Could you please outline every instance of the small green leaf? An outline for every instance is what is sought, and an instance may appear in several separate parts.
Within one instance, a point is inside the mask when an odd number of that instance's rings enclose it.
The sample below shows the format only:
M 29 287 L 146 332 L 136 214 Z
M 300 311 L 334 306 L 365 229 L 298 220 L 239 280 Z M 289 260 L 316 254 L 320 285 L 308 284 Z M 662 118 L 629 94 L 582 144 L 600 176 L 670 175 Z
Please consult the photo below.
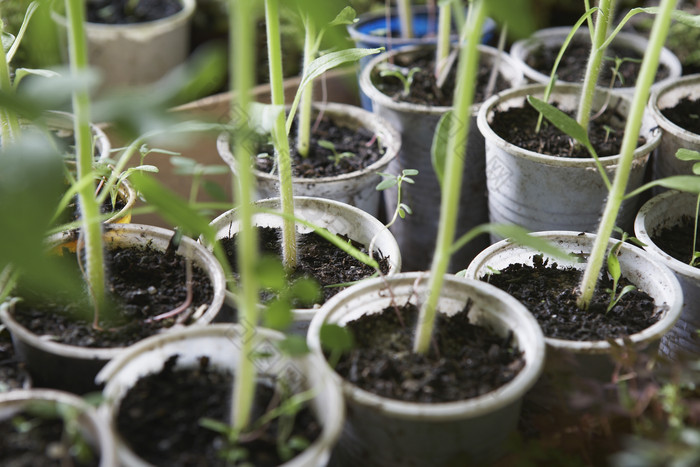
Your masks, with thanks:
M 380 182 L 376 187 L 377 192 L 378 191 L 382 191 L 397 185 L 398 182 L 396 178 L 386 178 Z
M 700 161 L 700 152 L 684 148 L 677 149 L 675 156 L 676 158 L 683 161 Z
M 296 335 L 290 334 L 285 337 L 285 339 L 279 342 L 278 345 L 279 350 L 290 356 L 295 357 L 302 356 L 308 354 L 309 350 L 308 346 L 304 337 Z
M 402 175 L 407 176 L 414 176 L 419 174 L 419 171 L 416 169 L 403 169 L 402 171 Z
M 264 326 L 275 330 L 284 331 L 290 326 L 293 320 L 293 316 L 290 305 L 286 300 L 275 299 L 268 302 L 262 315 Z
M 607 260 L 608 271 L 616 284 L 617 280 L 618 281 L 621 275 L 621 272 L 619 260 L 617 256 L 617 249 L 613 248 L 608 255 Z
M 270 255 L 265 255 L 260 258 L 255 267 L 255 274 L 261 287 L 266 289 L 270 289 L 277 292 L 284 290 L 287 286 L 286 274 L 283 266 L 278 257 Z
M 323 148 L 330 150 L 333 152 L 335 152 L 335 146 L 331 141 L 325 140 L 319 140 L 317 144 Z
M 331 27 L 338 25 L 346 25 L 353 24 L 357 20 L 356 16 L 356 12 L 351 6 L 347 6 L 327 25 Z
M 315 280 L 308 278 L 301 278 L 294 281 L 291 285 L 291 290 L 290 288 L 291 295 L 305 305 L 311 305 L 317 302 L 321 296 L 320 288 L 318 284 Z
M 330 324 L 326 323 L 321 326 L 320 333 L 320 340 L 323 347 L 328 350 L 344 352 L 353 348 L 354 342 L 353 336 L 347 328 L 334 324 Z

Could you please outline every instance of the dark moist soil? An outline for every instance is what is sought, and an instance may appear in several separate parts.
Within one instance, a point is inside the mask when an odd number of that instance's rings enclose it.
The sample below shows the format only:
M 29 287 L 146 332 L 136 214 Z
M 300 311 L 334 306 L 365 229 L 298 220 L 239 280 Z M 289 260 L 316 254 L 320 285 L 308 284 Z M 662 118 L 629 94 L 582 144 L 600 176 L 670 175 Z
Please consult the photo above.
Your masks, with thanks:
M 627 59 L 632 59 L 636 61 L 624 60 L 618 70 L 618 74 L 622 76 L 622 81 L 617 76 L 614 83 L 614 88 L 625 87 L 633 87 L 636 82 L 641 66 L 642 55 L 633 49 L 617 46 L 613 44 L 606 50 L 601 68 L 598 86 L 608 88 L 613 77 L 612 70 L 615 65 L 614 58 Z M 576 83 L 583 81 L 585 68 L 590 52 L 590 42 L 574 38 L 569 45 L 557 69 L 558 79 L 565 82 Z M 532 68 L 544 74 L 549 76 L 553 67 L 561 45 L 552 46 L 542 46 L 533 51 L 526 59 L 526 63 Z M 655 83 L 669 76 L 669 71 L 665 65 L 660 64 L 655 77 Z
M 664 228 L 653 234 L 651 238 L 656 245 L 669 255 L 685 264 L 689 264 L 693 253 L 693 231 L 695 224 L 694 218 L 690 216 L 683 216 L 676 225 Z M 700 235 L 700 228 L 698 232 Z
M 176 0 L 138 0 L 135 7 L 129 6 L 134 0 L 87 0 L 86 4 L 87 12 L 87 21 L 92 23 L 115 24 L 127 24 L 154 21 L 174 15 L 182 9 L 182 5 L 180 1 Z
M 207 357 L 200 357 L 200 367 L 188 369 L 175 369 L 176 355 L 167 361 L 160 373 L 150 375 L 141 379 L 128 391 L 119 408 L 116 422 L 117 430 L 132 450 L 145 460 L 155 465 L 170 466 L 230 466 L 219 455 L 219 450 L 225 447 L 225 439 L 215 431 L 200 426 L 200 419 L 207 418 L 223 422 L 227 420 L 233 379 L 230 373 L 221 372 L 210 368 Z M 284 462 L 277 456 L 276 441 L 278 423 L 277 419 L 260 430 L 258 437 L 242 444 L 249 453 L 248 461 L 254 466 L 276 466 Z M 291 436 L 300 436 L 311 443 L 321 434 L 321 428 L 309 408 L 303 408 L 296 417 Z M 260 383 L 257 387 L 252 420 L 259 418 L 273 403 L 274 390 L 272 386 Z
M 313 232 L 298 235 L 298 267 L 291 280 L 303 277 L 311 277 L 322 287 L 319 305 L 347 287 L 326 287 L 332 285 L 357 281 L 368 278 L 375 273 L 374 269 L 352 257 Z M 281 258 L 281 233 L 279 228 L 257 227 L 261 252 Z M 232 269 L 236 270 L 237 261 L 236 244 L 236 235 L 220 240 Z M 381 272 L 385 274 L 389 272 L 389 264 L 388 257 L 378 256 L 379 252 L 375 252 L 375 258 L 379 263 Z M 353 241 L 354 246 L 367 254 L 366 248 Z M 263 300 L 268 300 L 272 298 L 272 294 L 264 294 Z M 348 239 L 342 235 L 341 238 Z
M 610 296 L 605 290 L 612 287 L 612 281 L 606 277 L 600 280 L 589 309 L 584 312 L 577 307 L 575 290 L 580 281 L 582 272 L 573 268 L 559 268 L 557 263 L 548 264 L 538 256 L 534 256 L 534 266 L 514 264 L 498 272 L 481 278 L 518 299 L 531 311 L 538 321 L 546 337 L 575 341 L 595 341 L 628 336 L 641 331 L 658 321 L 660 310 L 656 307 L 652 298 L 644 292 L 637 290 L 626 294 L 611 311 L 606 312 Z M 623 277 L 619 282 L 618 291 L 631 282 Z
M 83 347 L 95 347 L 102 348 L 128 346 L 175 324 L 177 320 L 186 318 L 188 313 L 182 313 L 176 317 L 153 321 L 146 320 L 176 308 L 185 302 L 187 294 L 185 260 L 171 249 L 165 254 L 151 248 L 119 248 L 105 250 L 105 257 L 109 280 L 108 292 L 117 302 L 112 321 L 100 323 L 103 329 L 94 329 L 91 324 L 92 312 L 87 304 L 66 300 L 51 302 L 44 297 L 37 297 L 25 292 L 19 295 L 26 299 L 16 304 L 13 315 L 18 322 L 38 335 L 47 335 L 60 342 Z M 192 273 L 192 304 L 187 311 L 193 311 L 212 302 L 213 288 L 207 274 L 194 264 Z M 77 267 L 75 254 L 65 252 L 63 256 Z
M 24 364 L 19 359 L 15 353 L 10 333 L 7 329 L 0 329 L 0 392 L 4 392 L 13 389 L 20 389 L 30 384 L 29 376 L 25 369 Z
M 351 128 L 334 123 L 330 116 L 324 113 L 318 126 L 314 127 L 317 115 L 313 116 L 309 153 L 305 159 L 296 151 L 297 137 L 297 127 L 296 120 L 292 127 L 289 141 L 292 160 L 293 177 L 312 178 L 330 177 L 355 172 L 363 169 L 378 161 L 384 154 L 386 150 L 373 132 L 365 128 Z M 277 173 L 274 155 L 274 149 L 271 143 L 267 142 L 258 146 L 255 162 L 257 170 L 267 173 Z M 331 150 L 319 146 L 318 140 L 326 140 L 332 142 L 337 153 L 349 152 L 355 155 L 351 157 L 342 157 L 336 164 Z
M 404 87 L 400 79 L 393 76 L 380 77 L 378 72 L 372 76 L 373 83 L 379 91 L 396 101 L 431 106 L 452 106 L 457 72 L 457 60 L 453 65 L 443 86 L 439 88 L 434 74 L 435 62 L 434 58 L 435 52 L 430 50 L 426 50 L 409 55 L 400 55 L 395 58 L 395 65 L 409 69 L 416 67 L 420 69 L 414 74 L 408 95 L 403 95 Z M 482 102 L 491 95 L 511 87 L 508 82 L 499 72 L 493 91 L 487 97 L 486 92 L 493 66 L 482 60 L 480 64 L 477 76 L 477 87 L 475 91 L 474 103 Z
M 539 133 L 535 132 L 539 113 L 526 102 L 524 107 L 513 107 L 503 111 L 495 111 L 490 125 L 494 132 L 507 141 L 521 148 L 547 155 L 569 158 L 591 158 L 590 153 L 582 146 L 574 143 L 572 138 L 549 123 L 544 119 Z M 605 157 L 619 154 L 624 132 L 625 118 L 613 108 L 609 108 L 599 117 L 590 122 L 588 136 L 599 157 Z M 643 145 L 646 140 L 640 135 L 637 146 Z M 569 111 L 565 111 L 570 117 L 575 118 L 575 114 Z M 556 102 L 551 102 L 556 108 L 560 105 Z
M 438 312 L 431 349 L 425 356 L 412 352 L 415 327 L 418 316 L 418 308 L 409 304 L 396 309 L 390 306 L 380 313 L 365 316 L 346 325 L 355 339 L 355 347 L 341 358 L 335 369 L 345 379 L 361 388 L 381 396 L 400 400 L 427 403 L 437 403 L 463 400 L 483 395 L 511 381 L 522 369 L 525 363 L 520 351 L 512 342 L 512 335 L 503 338 L 487 328 L 473 325 L 469 322 L 467 309 L 450 317 Z M 399 322 L 398 312 L 402 318 Z
M 99 465 L 99 453 L 92 453 L 91 457 L 82 461 L 69 453 L 70 444 L 62 443 L 63 429 L 63 421 L 58 418 L 42 418 L 26 412 L 19 412 L 10 418 L 0 421 L 0 464 L 7 467 L 52 466 L 60 467 L 67 466 L 85 467 Z M 23 421 L 37 424 L 26 433 L 21 433 L 13 422 L 21 423 Z
M 665 109 L 661 109 L 661 113 L 672 122 L 678 126 L 686 130 L 696 134 L 700 134 L 700 99 L 691 99 L 688 95 L 679 101 L 674 107 L 670 107 Z

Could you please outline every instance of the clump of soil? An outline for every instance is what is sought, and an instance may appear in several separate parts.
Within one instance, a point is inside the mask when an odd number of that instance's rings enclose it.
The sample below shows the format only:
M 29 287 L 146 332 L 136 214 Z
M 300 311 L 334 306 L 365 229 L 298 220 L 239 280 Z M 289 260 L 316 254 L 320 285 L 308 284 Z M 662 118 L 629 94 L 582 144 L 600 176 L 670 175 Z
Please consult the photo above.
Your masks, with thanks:
M 0 463 L 6 467 L 45 466 L 64 466 L 69 465 L 78 467 L 99 466 L 99 453 L 95 452 L 87 453 L 87 457 L 80 457 L 71 452 L 71 443 L 66 439 L 63 420 L 59 418 L 48 418 L 35 415 L 25 411 L 21 411 L 13 416 L 0 421 Z M 31 429 L 25 432 L 19 429 L 23 424 L 27 428 L 31 423 Z
M 329 287 L 334 285 L 355 282 L 369 277 L 376 273 L 374 269 L 349 255 L 315 233 L 312 232 L 298 235 L 298 267 L 290 281 L 302 277 L 311 277 L 322 287 L 319 305 L 347 287 Z M 281 258 L 281 229 L 265 227 L 257 227 L 261 252 L 265 254 L 275 255 Z M 220 239 L 230 265 L 235 270 L 237 263 L 236 241 L 237 235 Z M 375 251 L 374 258 L 379 262 L 381 272 L 387 274 L 390 268 L 388 257 L 384 257 L 381 252 Z M 367 249 L 353 240 L 353 245 L 367 254 Z M 264 299 L 272 298 L 268 293 Z M 349 241 L 344 235 L 340 237 Z
M 229 466 L 219 455 L 227 445 L 224 436 L 210 429 L 202 427 L 200 421 L 205 418 L 224 422 L 228 419 L 233 376 L 229 373 L 211 368 L 206 357 L 201 357 L 199 368 L 175 368 L 177 355 L 167 361 L 160 372 L 143 377 L 127 392 L 118 409 L 116 422 L 117 430 L 131 449 L 143 459 L 155 465 L 172 466 Z M 279 457 L 277 450 L 278 418 L 254 433 L 245 433 L 239 446 L 249 451 L 247 461 L 257 466 L 279 466 L 284 460 Z M 294 427 L 290 436 L 302 437 L 311 443 L 321 434 L 320 424 L 306 406 L 297 415 L 293 423 Z M 261 383 L 257 385 L 252 420 L 257 420 L 260 416 L 279 403 L 278 396 L 270 385 Z
M 613 78 L 613 70 L 615 66 L 614 58 L 624 59 L 617 72 L 613 87 L 633 87 L 636 82 L 641 66 L 642 56 L 637 50 L 612 44 L 606 50 L 599 77 L 598 86 L 608 88 Z M 583 81 L 585 70 L 585 65 L 588 60 L 590 52 L 590 41 L 574 38 L 568 46 L 556 71 L 558 79 L 565 82 L 576 83 Z M 556 60 L 561 44 L 549 46 L 542 46 L 534 50 L 526 59 L 527 65 L 543 74 L 549 76 Z M 670 72 L 665 65 L 660 63 L 655 77 L 655 83 L 668 77 Z
M 463 400 L 483 395 L 511 381 L 520 371 L 525 363 L 520 351 L 512 341 L 512 334 L 503 337 L 488 328 L 470 324 L 468 317 L 468 307 L 453 316 L 438 313 L 431 350 L 425 355 L 415 354 L 412 349 L 418 310 L 416 306 L 408 304 L 397 309 L 390 307 L 379 313 L 364 316 L 347 324 L 355 340 L 355 347 L 341 358 L 335 369 L 345 379 L 361 388 L 384 397 L 408 401 L 437 403 Z
M 665 252 L 674 258 L 688 265 L 693 257 L 693 231 L 695 227 L 695 219 L 691 216 L 683 216 L 676 225 L 666 227 L 652 234 L 651 237 L 654 243 Z M 697 232 L 700 239 L 700 228 Z
M 115 304 L 115 310 L 101 312 L 105 321 L 100 323 L 101 329 L 92 328 L 92 308 L 83 301 L 75 301 L 75 297 L 50 298 L 22 290 L 18 295 L 24 299 L 17 302 L 12 313 L 16 320 L 35 334 L 48 336 L 60 342 L 77 346 L 101 348 L 127 346 L 191 316 L 191 312 L 211 303 L 214 294 L 212 284 L 205 272 L 193 263 L 192 270 L 192 301 L 187 313 L 183 312 L 175 317 L 151 321 L 149 319 L 177 308 L 186 301 L 187 293 L 185 260 L 171 249 L 164 253 L 149 247 L 145 248 L 118 248 L 105 250 L 105 262 L 108 270 L 109 292 Z M 64 252 L 64 259 L 77 268 L 77 260 L 74 253 Z
M 612 287 L 612 281 L 606 275 L 600 279 L 592 301 L 588 310 L 580 310 L 576 304 L 576 289 L 579 284 L 582 272 L 572 267 L 560 268 L 557 263 L 550 264 L 539 255 L 533 258 L 534 265 L 513 264 L 500 271 L 481 278 L 518 299 L 531 311 L 538 321 L 546 337 L 577 341 L 594 341 L 628 336 L 646 329 L 659 320 L 661 310 L 648 294 L 638 289 L 626 294 L 610 311 L 606 312 L 610 296 L 605 290 Z M 624 276 L 619 282 L 618 291 L 630 283 Z
M 297 139 L 297 127 L 296 120 L 292 127 L 289 140 L 292 163 L 293 177 L 312 178 L 330 177 L 359 171 L 371 165 L 380 159 L 387 149 L 371 130 L 363 127 L 351 128 L 335 122 L 329 114 L 324 113 L 319 122 L 312 121 L 309 154 L 303 158 L 296 149 Z M 257 170 L 267 173 L 274 173 L 277 169 L 274 149 L 271 143 L 267 142 L 258 146 L 255 162 Z M 348 157 L 342 157 L 336 162 L 333 151 L 319 145 L 320 140 L 330 141 L 339 155 L 345 152 L 354 154 Z
M 182 5 L 180 1 L 176 0 L 137 0 L 135 3 L 134 0 L 86 0 L 87 17 L 87 21 L 92 23 L 115 24 L 126 24 L 147 22 L 157 20 L 171 16 L 182 10 Z
M 372 77 L 372 81 L 379 91 L 397 101 L 430 106 L 452 106 L 453 102 L 458 65 L 457 62 L 452 66 L 442 87 L 438 87 L 434 72 L 435 66 L 435 52 L 429 49 L 418 51 L 413 54 L 396 56 L 394 65 L 387 65 L 392 69 L 396 67 L 402 67 L 407 70 L 417 67 L 418 71 L 414 72 L 408 95 L 404 95 L 404 84 L 399 78 L 390 75 L 382 77 L 377 70 Z M 498 72 L 494 88 L 488 96 L 486 93 L 493 65 L 482 57 L 477 75 L 477 85 L 474 98 L 475 103 L 482 102 L 492 95 L 510 87 L 508 81 Z
M 495 110 L 490 125 L 494 132 L 508 142 L 524 149 L 547 155 L 569 158 L 591 158 L 590 154 L 586 148 L 574 142 L 572 138 L 552 125 L 544 119 L 539 133 L 535 132 L 539 114 L 533 107 L 526 103 L 523 107 L 513 107 L 503 111 Z M 605 157 L 619 154 L 624 133 L 625 117 L 614 108 L 608 107 L 600 117 L 592 120 L 589 126 L 589 138 L 599 157 Z M 638 140 L 638 146 L 644 145 L 646 139 L 641 135 Z M 576 118 L 573 111 L 563 111 L 571 117 Z M 554 107 L 558 107 L 559 103 L 553 102 Z
M 689 95 L 680 100 L 675 106 L 663 109 L 661 109 L 661 112 L 665 117 L 678 126 L 686 130 L 696 134 L 700 134 L 700 99 L 691 99 Z

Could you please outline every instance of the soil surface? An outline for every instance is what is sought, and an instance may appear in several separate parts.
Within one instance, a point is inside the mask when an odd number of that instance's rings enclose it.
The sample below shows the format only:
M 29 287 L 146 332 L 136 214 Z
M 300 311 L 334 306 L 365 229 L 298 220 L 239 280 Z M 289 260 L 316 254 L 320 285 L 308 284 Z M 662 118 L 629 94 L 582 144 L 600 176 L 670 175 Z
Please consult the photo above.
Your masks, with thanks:
M 654 243 L 665 252 L 674 258 L 688 265 L 692 259 L 693 249 L 693 230 L 695 226 L 694 218 L 690 216 L 683 216 L 677 224 L 660 230 L 654 233 L 651 237 Z M 700 228 L 698 232 L 700 235 Z
M 627 336 L 642 331 L 658 321 L 660 310 L 649 295 L 638 289 L 628 293 L 608 312 L 606 312 L 610 296 L 605 290 L 612 287 L 612 281 L 605 277 L 600 280 L 589 309 L 584 312 L 577 307 L 575 289 L 579 284 L 582 272 L 573 268 L 559 268 L 557 263 L 548 264 L 538 256 L 534 256 L 534 266 L 513 264 L 499 272 L 480 278 L 507 292 L 519 300 L 531 311 L 538 321 L 546 337 L 577 341 L 594 341 Z M 618 291 L 630 283 L 623 277 L 619 282 Z
M 372 81 L 379 91 L 397 101 L 430 106 L 452 106 L 454 94 L 457 70 L 457 60 L 452 66 L 442 87 L 438 87 L 434 72 L 435 65 L 434 52 L 429 49 L 409 55 L 398 55 L 395 59 L 395 66 L 402 67 L 407 71 L 415 67 L 419 70 L 415 72 L 407 95 L 404 94 L 404 85 L 399 78 L 389 75 L 381 77 L 378 71 L 372 78 Z M 499 73 L 496 77 L 494 88 L 487 96 L 488 85 L 493 66 L 485 62 L 482 57 L 477 76 L 477 87 L 475 91 L 474 103 L 482 102 L 492 95 L 510 87 L 508 81 Z
M 52 466 L 60 467 L 65 466 L 85 467 L 99 465 L 99 453 L 90 453 L 88 458 L 78 458 L 70 453 L 71 444 L 66 440 L 62 441 L 64 435 L 63 422 L 60 418 L 44 418 L 25 412 L 19 412 L 12 417 L 0 422 L 0 463 L 5 467 Z M 19 427 L 30 423 L 32 427 L 28 432 L 22 433 Z
M 4 328 L 0 328 L 0 392 L 4 392 L 13 389 L 18 389 L 26 387 L 30 385 L 29 376 L 25 369 L 23 364 L 15 353 L 10 334 L 8 330 Z
M 633 87 L 641 67 L 642 56 L 637 50 L 613 44 L 606 49 L 601 69 L 598 84 L 602 87 L 610 88 L 616 58 L 624 59 L 618 70 L 613 87 Z M 583 82 L 585 68 L 590 52 L 590 41 L 577 39 L 571 41 L 557 69 L 558 80 L 573 83 Z M 561 43 L 554 46 L 542 46 L 534 50 L 526 59 L 526 64 L 549 77 L 560 49 Z M 665 65 L 660 64 L 655 77 L 655 83 L 669 76 L 669 71 Z
M 178 0 L 137 0 L 133 6 L 134 0 L 86 0 L 87 14 L 87 21 L 92 23 L 115 24 L 126 24 L 147 22 L 157 20 L 171 16 L 182 10 L 182 3 Z
M 520 351 L 512 343 L 512 335 L 501 337 L 489 329 L 469 323 L 467 308 L 451 317 L 438 313 L 431 350 L 425 356 L 412 352 L 414 333 L 419 310 L 411 304 L 396 309 L 391 306 L 380 313 L 365 316 L 346 325 L 355 339 L 355 347 L 341 358 L 335 369 L 345 379 L 361 388 L 384 397 L 414 402 L 435 403 L 463 400 L 483 395 L 511 381 L 520 371 L 525 363 Z
M 210 303 L 213 298 L 213 288 L 209 279 L 203 270 L 193 264 L 192 273 L 192 305 L 184 312 L 170 318 L 149 321 L 149 319 L 175 309 L 185 302 L 187 295 L 185 260 L 171 249 L 165 254 L 151 248 L 119 248 L 106 250 L 105 259 L 109 273 L 109 292 L 116 304 L 111 321 L 101 323 L 102 329 L 92 328 L 92 312 L 87 304 L 76 302 L 70 299 L 49 301 L 44 297 L 38 297 L 26 292 L 20 294 L 25 300 L 18 302 L 12 314 L 18 322 L 36 334 L 49 336 L 58 341 L 76 346 L 101 348 L 127 346 L 169 327 L 182 320 L 186 323 L 193 311 Z M 64 257 L 77 267 L 75 254 L 65 252 Z M 91 319 L 80 319 L 87 316 Z
M 691 99 L 688 95 L 679 101 L 674 107 L 670 107 L 665 109 L 661 109 L 661 113 L 673 123 L 686 130 L 696 134 L 700 134 L 700 99 Z
M 572 138 L 549 123 L 544 119 L 539 133 L 535 132 L 539 113 L 526 102 L 523 107 L 513 107 L 503 111 L 495 111 L 490 125 L 494 132 L 507 141 L 521 148 L 547 155 L 569 158 L 591 158 L 590 154 L 586 148 L 575 143 Z M 625 121 L 624 117 L 613 108 L 608 108 L 600 117 L 593 120 L 589 126 L 589 139 L 599 157 L 605 157 L 619 154 L 623 137 Z M 643 145 L 646 141 L 644 137 L 640 136 L 637 145 Z M 575 114 L 569 111 L 565 111 L 570 116 L 575 119 Z M 557 102 L 551 102 L 555 107 L 559 106 Z
M 206 357 L 200 357 L 200 367 L 188 369 L 175 369 L 177 355 L 168 360 L 160 373 L 152 374 L 141 379 L 126 394 L 120 405 L 116 422 L 117 430 L 135 453 L 152 464 L 166 466 L 229 466 L 220 456 L 220 451 L 226 447 L 226 441 L 222 435 L 200 425 L 202 419 L 207 418 L 223 422 L 227 420 L 233 379 L 230 373 L 224 373 L 210 367 Z M 278 418 L 254 432 L 242 434 L 248 440 L 240 444 L 248 453 L 247 461 L 256 466 L 276 466 L 283 462 L 277 454 Z M 296 416 L 290 436 L 299 436 L 312 443 L 319 435 L 322 429 L 309 409 L 304 407 Z M 257 386 L 252 420 L 256 420 L 268 410 L 276 406 L 279 401 L 271 385 L 261 384 Z
M 302 157 L 296 149 L 297 141 L 297 126 L 296 121 L 292 126 L 289 140 L 292 163 L 293 177 L 311 178 L 330 177 L 354 172 L 364 169 L 379 160 L 384 154 L 386 149 L 371 130 L 362 127 L 352 128 L 335 123 L 329 115 L 324 113 L 319 122 L 312 120 L 312 127 L 310 137 L 310 147 L 307 157 Z M 257 170 L 267 173 L 277 173 L 276 158 L 270 157 L 276 153 L 270 142 L 258 146 L 255 162 Z M 337 162 L 333 150 L 319 146 L 320 140 L 330 141 L 339 156 Z M 343 156 L 343 153 L 352 153 Z M 313 118 L 318 118 L 317 113 Z
M 312 232 L 298 235 L 298 267 L 291 280 L 301 277 L 311 277 L 322 287 L 319 305 L 347 287 L 328 287 L 333 285 L 353 282 L 368 278 L 376 272 L 373 268 L 352 257 L 321 237 Z M 276 228 L 259 228 L 258 232 L 261 252 L 281 259 L 281 230 Z M 228 259 L 235 271 L 237 263 L 236 242 L 236 236 L 220 239 Z M 375 252 L 375 259 L 379 262 L 381 271 L 385 274 L 389 271 L 389 264 L 388 257 L 382 257 L 380 252 Z M 353 241 L 354 246 L 367 254 L 366 248 Z M 272 294 L 264 294 L 263 300 L 272 298 Z

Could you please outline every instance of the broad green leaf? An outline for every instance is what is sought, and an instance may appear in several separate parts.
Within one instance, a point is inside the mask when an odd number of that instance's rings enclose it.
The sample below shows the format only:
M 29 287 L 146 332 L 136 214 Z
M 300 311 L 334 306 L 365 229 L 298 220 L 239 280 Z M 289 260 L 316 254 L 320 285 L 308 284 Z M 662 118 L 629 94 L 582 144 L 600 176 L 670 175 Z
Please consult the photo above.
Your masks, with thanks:
M 625 195 L 625 199 L 631 198 L 653 187 L 658 186 L 662 187 L 696 194 L 700 194 L 700 177 L 692 175 L 678 175 L 652 181 L 640 187 Z
M 41 69 L 36 69 L 20 68 L 15 71 L 15 77 L 13 83 L 13 87 L 17 88 L 17 87 L 24 78 L 28 76 L 40 76 L 46 78 L 52 78 L 60 76 L 57 72 L 51 70 Z
M 355 62 L 364 57 L 382 52 L 383 48 L 366 49 L 364 48 L 351 48 L 343 50 L 328 53 L 319 57 L 312 61 L 307 72 L 303 77 L 299 85 L 298 90 L 294 98 L 286 124 L 286 133 L 289 134 L 294 117 L 303 91 L 307 84 L 327 71 L 346 63 Z
M 347 25 L 352 24 L 357 21 L 357 17 L 356 12 L 351 6 L 347 6 L 327 25 L 330 27 L 338 25 Z
M 608 271 L 616 284 L 622 274 L 621 273 L 619 260 L 616 253 L 617 247 L 614 247 L 608 255 L 607 260 Z
M 581 126 L 577 121 L 555 107 L 531 95 L 527 97 L 528 102 L 539 112 L 543 114 L 553 125 L 566 134 L 574 139 L 581 144 L 588 148 L 591 146 L 586 129 Z
M 445 113 L 440 119 L 434 133 L 431 148 L 431 163 L 439 182 L 440 186 L 442 186 L 447 156 L 447 150 L 450 134 L 453 112 L 450 110 Z
M 6 60 L 8 63 L 11 62 L 15 54 L 18 49 L 24 35 L 25 34 L 30 20 L 39 5 L 39 2 L 35 1 L 28 5 L 26 12 L 16 38 L 13 42 L 11 47 L 7 53 Z M 4 46 L 4 40 L 3 42 L 3 48 Z
M 488 15 L 499 23 L 508 25 L 508 32 L 511 39 L 524 38 L 529 37 L 536 29 L 537 22 L 536 15 L 537 9 L 530 0 L 520 0 L 516 1 L 510 0 L 480 0 L 485 2 Z
M 347 328 L 339 326 L 340 325 L 326 323 L 321 326 L 320 333 L 320 340 L 323 348 L 332 351 L 337 351 L 344 352 L 353 348 L 354 342 L 353 336 Z

